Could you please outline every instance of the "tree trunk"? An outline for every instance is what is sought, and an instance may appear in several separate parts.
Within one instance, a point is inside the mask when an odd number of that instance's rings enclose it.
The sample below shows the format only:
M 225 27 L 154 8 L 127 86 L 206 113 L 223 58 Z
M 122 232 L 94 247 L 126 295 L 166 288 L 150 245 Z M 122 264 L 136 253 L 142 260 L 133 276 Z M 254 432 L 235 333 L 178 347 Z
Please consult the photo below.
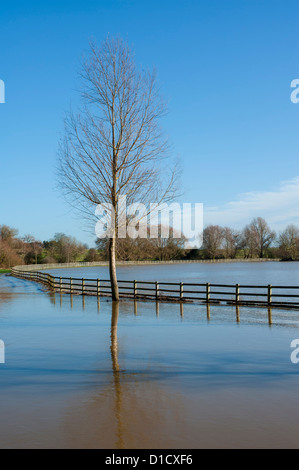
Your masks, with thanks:
M 117 278 L 116 273 L 116 257 L 115 253 L 116 249 L 116 238 L 115 233 L 111 239 L 110 238 L 109 249 L 109 264 L 110 280 L 111 284 L 112 300 L 114 301 L 118 301 L 119 299 L 119 294 Z

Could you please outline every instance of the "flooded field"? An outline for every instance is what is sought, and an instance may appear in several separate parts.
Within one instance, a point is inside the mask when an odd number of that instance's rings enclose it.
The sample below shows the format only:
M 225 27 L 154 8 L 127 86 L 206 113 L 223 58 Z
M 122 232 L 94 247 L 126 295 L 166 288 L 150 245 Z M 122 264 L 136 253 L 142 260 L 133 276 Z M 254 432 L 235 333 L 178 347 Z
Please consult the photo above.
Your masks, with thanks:
M 0 338 L 5 343 L 5 363 L 0 365 L 0 448 L 7 448 L 154 448 L 275 448 L 298 447 L 299 417 L 298 405 L 299 365 L 290 362 L 291 341 L 299 337 L 299 311 L 240 308 L 225 306 L 185 305 L 148 302 L 121 301 L 118 305 L 103 297 L 99 302 L 93 297 L 60 295 L 47 292 L 38 284 L 1 274 L 0 279 Z M 227 276 L 226 281 L 239 282 L 245 268 L 234 263 L 221 265 L 139 266 L 119 269 L 119 275 L 132 279 L 187 280 L 196 276 L 205 282 L 211 282 Z M 255 270 L 253 265 L 246 264 L 248 282 L 277 282 L 294 285 L 298 280 L 298 263 L 261 263 Z M 107 268 L 90 268 L 83 273 L 86 278 L 97 270 L 96 277 L 107 274 Z M 76 274 L 82 277 L 82 270 L 76 269 Z
M 262 285 L 274 284 L 283 285 L 299 285 L 299 262 L 242 262 L 220 263 L 200 263 L 143 265 L 137 265 L 117 266 L 117 273 L 120 280 L 159 281 L 201 283 L 251 284 Z M 109 279 L 109 274 L 107 266 L 98 266 L 96 267 L 64 268 L 46 270 L 54 276 L 60 276 Z

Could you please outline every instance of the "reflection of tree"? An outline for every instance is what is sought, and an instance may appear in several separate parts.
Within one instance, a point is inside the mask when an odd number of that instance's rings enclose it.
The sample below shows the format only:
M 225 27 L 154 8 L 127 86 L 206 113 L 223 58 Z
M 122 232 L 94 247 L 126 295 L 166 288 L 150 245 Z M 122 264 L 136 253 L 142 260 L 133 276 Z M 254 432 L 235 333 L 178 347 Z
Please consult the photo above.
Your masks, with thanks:
M 114 373 L 119 372 L 118 355 L 117 331 L 117 327 L 119 312 L 119 302 L 113 300 L 112 305 L 111 330 L 111 354 L 113 370 Z
M 123 425 L 121 419 L 122 395 L 121 388 L 121 384 L 120 369 L 118 359 L 118 350 L 117 331 L 117 327 L 119 312 L 119 301 L 113 301 L 112 304 L 111 332 L 111 344 L 110 348 L 111 354 L 113 375 L 114 379 L 115 401 L 115 406 L 117 425 L 117 438 L 116 447 L 120 449 L 124 448 L 123 435 Z
M 12 300 L 15 298 L 15 295 L 11 293 L 2 293 L 1 291 L 0 296 L 0 309 L 1 311 L 2 304 L 3 304 Z
M 66 446 L 70 448 L 104 448 L 108 449 L 161 448 L 171 448 L 186 445 L 186 438 L 188 427 L 185 417 L 185 404 L 178 390 L 173 393 L 168 387 L 167 377 L 173 378 L 173 370 L 169 369 L 165 364 L 153 361 L 151 357 L 147 359 L 134 355 L 130 357 L 130 344 L 127 351 L 124 344 L 124 360 L 128 361 L 127 368 L 123 367 L 119 357 L 118 326 L 119 311 L 120 307 L 134 315 L 134 303 L 113 302 L 108 304 L 112 309 L 110 329 L 110 356 L 111 366 L 102 363 L 94 377 L 95 385 L 90 392 L 73 401 L 65 422 L 65 436 L 67 440 Z M 74 302 L 74 306 L 83 308 L 81 302 Z M 152 303 L 152 313 L 156 312 L 154 303 Z M 105 313 L 106 305 L 102 303 L 102 307 Z M 173 429 L 179 430 L 173 435 Z
M 51 304 L 55 305 L 56 303 L 56 297 L 55 292 L 50 291 L 46 292 L 48 293 L 48 296 Z

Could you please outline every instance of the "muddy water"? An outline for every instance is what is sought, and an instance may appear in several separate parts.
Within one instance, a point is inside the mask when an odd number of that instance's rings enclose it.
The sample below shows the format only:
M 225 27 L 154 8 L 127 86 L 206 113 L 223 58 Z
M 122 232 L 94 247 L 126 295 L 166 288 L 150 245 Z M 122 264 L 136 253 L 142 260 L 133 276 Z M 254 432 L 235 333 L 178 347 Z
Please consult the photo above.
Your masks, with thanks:
M 0 275 L 0 337 L 5 343 L 5 364 L 0 364 L 0 448 L 178 448 L 299 447 L 299 411 L 298 407 L 299 365 L 290 361 L 290 342 L 299 336 L 299 313 L 273 309 L 270 323 L 268 310 L 212 306 L 175 305 L 122 301 L 117 305 L 102 299 L 63 296 L 50 294 L 34 283 Z

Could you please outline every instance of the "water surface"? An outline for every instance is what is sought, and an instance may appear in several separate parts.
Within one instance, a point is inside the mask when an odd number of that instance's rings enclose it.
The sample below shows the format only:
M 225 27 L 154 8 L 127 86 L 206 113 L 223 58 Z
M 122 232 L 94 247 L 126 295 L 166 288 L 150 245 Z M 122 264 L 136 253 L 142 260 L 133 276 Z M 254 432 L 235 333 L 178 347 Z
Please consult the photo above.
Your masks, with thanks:
M 117 276 L 121 280 L 159 281 L 201 283 L 243 284 L 266 285 L 270 284 L 275 285 L 299 285 L 299 262 L 279 262 L 247 262 L 215 263 L 182 263 L 166 265 L 137 265 L 117 266 Z M 107 266 L 98 266 L 96 267 L 64 268 L 46 270 L 54 276 L 59 276 L 76 277 L 89 279 L 94 278 L 109 279 L 109 272 Z
M 121 301 L 118 307 L 106 298 L 99 302 L 93 297 L 71 296 L 48 293 L 37 283 L 0 275 L 0 338 L 5 342 L 6 364 L 0 364 L 0 444 L 1 448 L 183 448 L 221 448 L 298 447 L 299 419 L 298 401 L 299 365 L 290 361 L 290 342 L 299 336 L 299 313 L 294 311 L 258 309 L 223 306 L 186 305 L 146 302 Z M 186 273 L 181 265 L 172 275 L 168 266 L 167 276 Z M 139 266 L 130 271 L 136 274 Z

